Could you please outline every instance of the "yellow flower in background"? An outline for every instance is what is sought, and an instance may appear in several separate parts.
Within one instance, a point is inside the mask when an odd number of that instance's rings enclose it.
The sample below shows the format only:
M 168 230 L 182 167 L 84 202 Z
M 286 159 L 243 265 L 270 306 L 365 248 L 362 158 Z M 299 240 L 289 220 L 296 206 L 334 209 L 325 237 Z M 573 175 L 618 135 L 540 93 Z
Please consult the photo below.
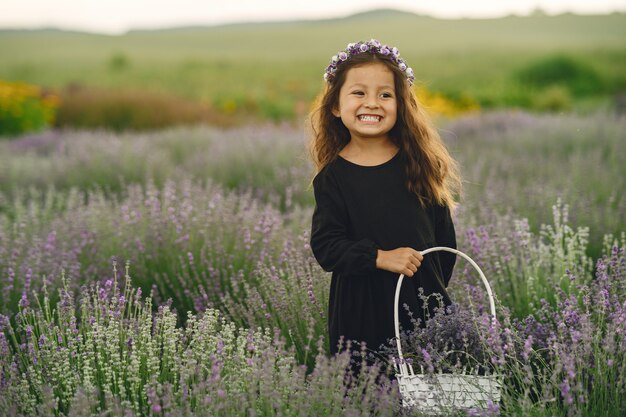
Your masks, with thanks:
M 414 88 L 419 102 L 428 113 L 433 116 L 445 116 L 450 117 L 457 116 L 464 113 L 478 111 L 480 110 L 480 106 L 478 102 L 470 97 L 465 96 L 455 99 L 448 97 L 441 93 L 429 91 L 426 87 L 421 86 Z
M 47 93 L 49 94 L 44 95 L 41 101 L 44 108 L 45 116 L 48 125 L 52 125 L 54 123 L 57 109 L 59 108 L 60 103 L 60 99 L 58 95 L 51 93 Z
M 221 106 L 222 111 L 227 114 L 234 114 L 237 110 L 237 104 L 235 100 L 233 99 L 228 99 L 223 102 Z
M 9 82 L 0 80 L 0 135 L 15 135 L 35 130 L 40 130 L 54 123 L 56 112 L 59 106 L 59 97 L 43 90 L 38 86 L 22 82 Z

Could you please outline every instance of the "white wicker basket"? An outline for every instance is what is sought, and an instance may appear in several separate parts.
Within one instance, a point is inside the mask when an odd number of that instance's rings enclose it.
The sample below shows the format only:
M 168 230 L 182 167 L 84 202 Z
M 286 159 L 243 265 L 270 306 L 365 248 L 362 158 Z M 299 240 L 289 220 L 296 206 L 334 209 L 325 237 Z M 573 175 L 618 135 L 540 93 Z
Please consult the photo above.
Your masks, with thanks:
M 399 297 L 404 275 L 400 275 L 396 288 L 394 304 L 394 317 L 395 333 L 399 359 L 396 365 L 396 375 L 404 407 L 414 407 L 423 413 L 432 414 L 438 414 L 452 410 L 475 408 L 486 408 L 488 401 L 498 405 L 500 398 L 501 384 L 497 375 L 445 374 L 441 373 L 425 374 L 415 374 L 411 365 L 404 360 L 401 347 L 399 327 Z M 445 251 L 454 253 L 466 259 L 478 272 L 487 291 L 489 298 L 491 315 L 495 320 L 495 304 L 491 288 L 482 271 L 472 259 L 461 251 L 446 247 L 434 247 L 421 251 L 422 256 L 437 251 Z

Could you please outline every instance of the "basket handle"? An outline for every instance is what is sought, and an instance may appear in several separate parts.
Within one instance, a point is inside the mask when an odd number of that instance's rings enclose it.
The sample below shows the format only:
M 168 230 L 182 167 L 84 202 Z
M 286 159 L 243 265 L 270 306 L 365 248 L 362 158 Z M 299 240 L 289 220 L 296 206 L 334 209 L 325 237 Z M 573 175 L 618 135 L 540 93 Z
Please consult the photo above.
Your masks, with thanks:
M 488 294 L 490 306 L 490 311 L 493 319 L 496 319 L 495 303 L 491 287 L 480 267 L 466 254 L 456 249 L 441 246 L 439 247 L 431 247 L 420 252 L 423 256 L 429 253 L 439 251 L 445 251 L 453 253 L 462 257 L 468 261 L 475 269 L 479 274 Z M 405 365 L 401 347 L 399 327 L 399 297 L 402 283 L 404 278 L 404 274 L 400 274 L 396 287 L 394 303 L 394 318 L 395 334 L 398 352 L 400 372 L 408 375 L 407 365 Z

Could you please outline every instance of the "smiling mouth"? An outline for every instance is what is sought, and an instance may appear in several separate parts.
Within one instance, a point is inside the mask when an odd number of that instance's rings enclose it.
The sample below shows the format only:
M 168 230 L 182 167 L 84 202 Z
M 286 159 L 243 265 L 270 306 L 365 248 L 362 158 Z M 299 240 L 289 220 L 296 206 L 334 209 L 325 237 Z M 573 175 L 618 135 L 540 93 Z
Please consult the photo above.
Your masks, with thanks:
M 360 121 L 367 122 L 379 122 L 382 118 L 382 116 L 374 115 L 359 115 L 358 118 Z

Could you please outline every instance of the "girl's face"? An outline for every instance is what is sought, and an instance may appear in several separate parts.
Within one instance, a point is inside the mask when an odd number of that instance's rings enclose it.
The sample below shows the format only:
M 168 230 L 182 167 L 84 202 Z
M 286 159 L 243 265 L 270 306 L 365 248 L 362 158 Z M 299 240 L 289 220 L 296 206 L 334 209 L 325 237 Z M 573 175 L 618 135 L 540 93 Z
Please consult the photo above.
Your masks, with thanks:
M 393 72 L 384 64 L 380 62 L 373 62 L 351 68 L 347 71 L 345 81 L 339 92 L 339 100 L 337 108 L 333 110 L 333 114 L 340 118 L 350 133 L 352 140 L 365 140 L 380 139 L 389 140 L 388 133 L 395 125 L 397 117 L 397 102 Z

